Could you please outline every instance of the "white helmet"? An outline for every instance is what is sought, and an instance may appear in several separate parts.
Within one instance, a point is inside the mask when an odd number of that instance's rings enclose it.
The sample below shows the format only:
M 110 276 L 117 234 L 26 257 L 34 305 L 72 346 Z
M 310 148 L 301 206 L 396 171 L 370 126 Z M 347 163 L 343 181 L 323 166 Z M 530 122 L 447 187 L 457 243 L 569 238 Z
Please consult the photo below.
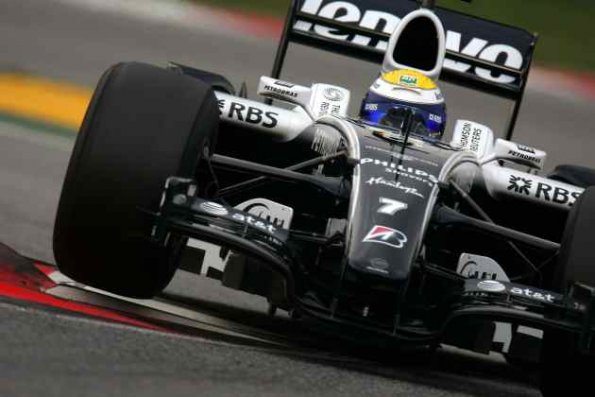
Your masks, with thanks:
M 443 135 L 446 123 L 446 107 L 442 93 L 434 81 L 422 73 L 414 70 L 394 70 L 389 72 L 385 72 L 374 82 L 363 101 L 360 111 L 360 119 L 372 124 L 387 126 L 404 132 L 408 129 L 412 133 L 439 139 Z

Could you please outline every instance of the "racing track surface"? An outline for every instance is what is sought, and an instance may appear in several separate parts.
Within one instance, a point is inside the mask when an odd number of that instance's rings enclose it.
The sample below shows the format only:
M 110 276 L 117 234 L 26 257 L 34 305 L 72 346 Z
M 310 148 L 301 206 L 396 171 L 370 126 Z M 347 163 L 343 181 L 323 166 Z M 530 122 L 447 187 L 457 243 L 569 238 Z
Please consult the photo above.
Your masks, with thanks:
M 193 336 L 153 331 L 91 319 L 39 306 L 0 299 L 0 395 L 7 396 L 90 396 L 161 395 L 324 396 L 378 395 L 421 396 L 538 396 L 538 392 L 529 384 L 530 376 L 503 364 L 501 358 L 477 358 L 449 349 L 432 357 L 411 355 L 381 363 L 359 355 L 355 357 L 294 346 L 293 340 L 304 335 L 282 316 L 271 322 L 263 312 L 265 306 L 261 300 L 220 288 L 212 283 L 180 272 L 167 291 L 166 300 L 202 312 L 214 313 L 224 321 L 245 323 L 273 334 L 290 335 L 280 346 L 238 344 L 215 337 Z M 169 59 L 225 74 L 236 84 L 245 79 L 253 93 L 258 75 L 269 72 L 276 42 L 223 31 L 181 28 L 170 25 L 100 13 L 42 0 L 0 0 L 0 71 L 17 69 L 92 87 L 107 66 L 126 59 L 164 64 Z M 3 119 L 0 124 L 0 241 L 28 256 L 52 262 L 51 233 L 55 208 L 74 137 L 49 132 L 37 126 Z M 549 151 L 549 165 L 566 161 L 595 167 L 595 159 L 591 154 L 592 131 L 595 124 L 595 105 L 529 90 L 518 130 L 517 140 Z M 352 92 L 357 99 L 375 75 L 375 66 L 350 62 L 318 52 L 299 49 L 292 52 L 286 78 L 308 85 L 318 69 L 316 80 L 353 86 L 357 79 L 363 89 Z M 471 97 L 465 90 L 447 89 L 451 120 L 460 117 L 482 120 L 497 131 L 503 126 L 495 122 L 506 115 L 506 107 L 484 109 L 498 100 Z M 97 299 L 88 292 L 86 298 Z

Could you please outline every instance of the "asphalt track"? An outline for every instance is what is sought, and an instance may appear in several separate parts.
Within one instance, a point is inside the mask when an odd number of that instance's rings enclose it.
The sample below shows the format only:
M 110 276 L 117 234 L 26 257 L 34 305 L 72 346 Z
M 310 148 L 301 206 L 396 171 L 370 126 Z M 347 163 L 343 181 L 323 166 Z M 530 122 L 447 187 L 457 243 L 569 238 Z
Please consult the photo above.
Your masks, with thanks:
M 3 299 L 0 305 L 0 396 L 78 396 L 177 395 L 252 396 L 352 395 L 455 396 L 537 396 L 529 374 L 504 365 L 501 359 L 476 357 L 448 349 L 430 357 L 414 355 L 377 362 L 368 357 L 349 358 L 318 348 L 314 350 L 283 341 L 284 348 L 235 343 L 207 336 L 190 336 L 146 330 L 65 313 Z M 183 28 L 161 23 L 99 13 L 41 0 L 0 0 L 0 70 L 20 70 L 91 87 L 105 68 L 118 61 L 135 60 L 163 64 L 170 59 L 229 75 L 235 84 L 245 80 L 253 93 L 258 76 L 270 70 L 276 42 L 212 29 Z M 0 241 L 30 256 L 52 262 L 51 230 L 61 184 L 74 138 L 68 134 L 4 117 L 0 127 Z M 595 104 L 530 89 L 519 124 L 517 140 L 549 151 L 549 165 L 566 162 L 595 166 L 592 150 Z M 230 322 L 242 322 L 271 333 L 301 336 L 283 317 L 271 322 L 263 313 L 263 301 L 225 290 L 213 283 L 180 273 L 166 292 L 167 298 L 198 312 L 208 312 Z M 291 51 L 286 78 L 306 85 L 314 79 L 350 86 L 366 86 L 375 73 L 375 67 L 301 48 Z M 508 109 L 500 101 L 469 96 L 468 91 L 447 87 L 451 119 L 461 117 L 480 120 L 501 132 Z M 357 99 L 363 88 L 352 92 Z

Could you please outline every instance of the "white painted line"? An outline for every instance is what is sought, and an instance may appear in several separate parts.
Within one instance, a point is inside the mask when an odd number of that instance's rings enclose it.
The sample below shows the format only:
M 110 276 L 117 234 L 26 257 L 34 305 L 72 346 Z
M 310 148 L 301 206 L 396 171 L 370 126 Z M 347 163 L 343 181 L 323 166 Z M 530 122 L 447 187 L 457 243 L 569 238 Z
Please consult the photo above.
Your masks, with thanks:
M 62 284 L 47 290 L 46 293 L 56 297 L 127 313 L 159 321 L 163 321 L 204 331 L 279 347 L 289 346 L 279 341 L 277 337 L 273 339 L 273 335 L 265 335 L 266 332 L 221 319 L 177 306 L 154 300 L 140 300 L 123 297 L 89 287 L 84 287 Z
M 194 328 L 203 328 L 207 327 L 212 331 L 234 335 L 276 345 L 285 346 L 285 344 L 278 341 L 279 337 L 268 333 L 260 329 L 255 329 L 245 325 L 222 319 L 193 310 L 182 307 L 178 305 L 155 299 L 146 300 L 136 299 L 120 296 L 106 291 L 83 285 L 72 280 L 57 270 L 46 275 L 58 286 L 45 291 L 51 295 L 68 299 L 73 296 L 69 293 L 64 294 L 69 290 L 63 288 L 69 288 L 88 292 L 94 295 L 110 298 L 110 300 L 98 299 L 88 303 L 100 306 L 107 307 L 125 312 L 135 308 L 130 306 L 122 307 L 118 307 L 118 303 L 128 303 L 139 307 L 151 309 L 197 323 L 199 324 L 194 324 Z M 264 336 L 265 340 L 259 337 L 246 335 L 245 332 L 252 334 Z

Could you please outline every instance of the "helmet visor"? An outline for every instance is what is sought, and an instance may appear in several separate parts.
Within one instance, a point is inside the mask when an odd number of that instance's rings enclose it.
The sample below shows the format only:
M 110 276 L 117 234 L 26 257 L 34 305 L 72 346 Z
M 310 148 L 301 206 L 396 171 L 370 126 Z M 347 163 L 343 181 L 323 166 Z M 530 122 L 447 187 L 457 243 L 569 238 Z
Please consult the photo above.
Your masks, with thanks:
M 444 104 L 429 105 L 417 104 L 415 106 L 405 105 L 392 101 L 388 101 L 386 98 L 370 93 L 362 105 L 361 118 L 369 123 L 388 127 L 403 132 L 406 127 L 407 120 L 410 119 L 410 132 L 419 135 L 428 136 L 436 138 L 440 138 L 445 129 L 446 117 Z

